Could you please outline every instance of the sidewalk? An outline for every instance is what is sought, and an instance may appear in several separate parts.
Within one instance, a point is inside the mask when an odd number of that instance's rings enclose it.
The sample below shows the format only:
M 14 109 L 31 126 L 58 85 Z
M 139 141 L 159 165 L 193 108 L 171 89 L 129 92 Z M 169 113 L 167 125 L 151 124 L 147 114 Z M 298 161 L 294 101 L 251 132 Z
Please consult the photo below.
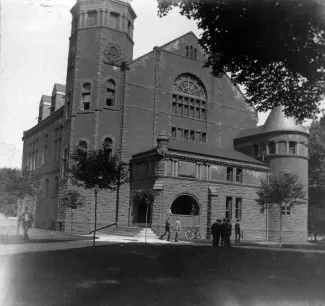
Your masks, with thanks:
M 0 244 L 0 255 L 8 255 L 20 253 L 35 252 L 44 252 L 49 251 L 88 247 L 92 246 L 92 235 L 71 235 L 66 233 L 50 231 L 38 229 L 31 229 L 30 237 L 33 241 L 37 241 L 37 243 L 14 244 Z M 232 244 L 232 247 L 237 248 L 241 248 L 261 250 L 298 252 L 309 253 L 318 253 L 325 254 L 325 249 L 299 248 L 291 248 L 287 247 L 279 248 L 275 242 L 257 241 L 244 241 L 239 244 Z M 97 246 L 112 244 L 139 243 L 145 243 L 144 237 L 139 238 L 110 235 L 103 235 L 97 234 L 96 245 Z M 207 247 L 211 246 L 211 242 L 180 241 L 176 243 L 172 241 L 160 240 L 156 238 L 147 238 L 146 243 L 157 244 L 186 245 Z

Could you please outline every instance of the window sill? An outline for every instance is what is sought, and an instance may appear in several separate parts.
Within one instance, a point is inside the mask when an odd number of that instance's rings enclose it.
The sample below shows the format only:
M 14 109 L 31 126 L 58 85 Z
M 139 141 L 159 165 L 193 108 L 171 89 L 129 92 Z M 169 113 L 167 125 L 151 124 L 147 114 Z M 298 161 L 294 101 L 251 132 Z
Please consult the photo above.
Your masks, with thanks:
M 113 106 L 109 107 L 111 106 L 104 106 L 103 109 L 109 110 L 118 111 L 121 110 L 117 107 Z

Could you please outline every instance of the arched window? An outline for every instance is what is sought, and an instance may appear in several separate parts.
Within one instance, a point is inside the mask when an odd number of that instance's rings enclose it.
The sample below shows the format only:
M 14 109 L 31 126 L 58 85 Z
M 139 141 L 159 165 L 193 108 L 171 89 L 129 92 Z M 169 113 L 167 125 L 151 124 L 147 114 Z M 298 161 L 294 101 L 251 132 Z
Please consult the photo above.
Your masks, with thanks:
M 172 214 L 183 215 L 199 215 L 200 213 L 200 209 L 196 199 L 189 195 L 182 195 L 178 197 L 177 197 L 172 204 L 171 208 L 171 212 Z
M 104 149 L 104 153 L 108 155 L 109 157 L 112 153 L 113 142 L 111 138 L 105 138 L 103 145 Z
M 267 153 L 271 154 L 275 154 L 276 152 L 276 147 L 274 142 L 269 142 L 268 144 L 268 148 L 269 152 Z
M 297 154 L 297 143 L 295 142 L 289 142 L 289 154 Z
M 84 83 L 82 89 L 82 104 L 83 110 L 88 110 L 90 109 L 91 93 L 91 84 L 89 83 Z
M 71 113 L 71 93 L 70 91 L 67 95 L 66 100 L 66 119 L 68 119 L 70 117 Z
M 172 89 L 174 93 L 172 103 L 172 113 L 183 116 L 202 120 L 206 120 L 206 107 L 207 101 L 206 93 L 204 87 L 202 83 L 199 79 L 194 76 L 190 74 L 182 74 L 175 80 Z
M 194 59 L 197 59 L 197 50 L 198 49 L 194 48 Z
M 189 57 L 189 48 L 190 47 L 186 46 L 186 56 Z
M 190 46 L 190 57 L 193 58 L 193 48 L 194 47 Z
M 115 86 L 116 88 L 115 81 L 111 79 L 107 81 L 106 86 L 106 106 L 115 106 Z

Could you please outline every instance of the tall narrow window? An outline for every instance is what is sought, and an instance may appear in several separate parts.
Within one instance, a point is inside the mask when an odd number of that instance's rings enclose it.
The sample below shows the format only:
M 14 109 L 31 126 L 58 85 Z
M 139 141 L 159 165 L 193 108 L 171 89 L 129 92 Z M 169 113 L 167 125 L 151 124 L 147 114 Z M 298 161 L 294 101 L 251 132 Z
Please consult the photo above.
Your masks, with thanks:
M 172 127 L 171 132 L 171 136 L 172 138 L 176 138 L 176 127 Z
M 269 142 L 268 145 L 269 150 L 269 154 L 275 154 L 276 153 L 276 149 L 275 144 L 274 142 Z
M 63 155 L 62 168 L 63 166 L 62 173 L 62 177 L 66 177 L 67 176 L 68 164 L 68 149 L 66 148 L 65 147 Z
M 236 198 L 235 211 L 235 218 L 237 219 L 241 219 L 242 217 L 242 199 L 240 198 Z
M 192 129 L 190 132 L 190 140 L 193 141 L 194 141 L 195 137 L 195 133 Z
M 296 153 L 297 149 L 296 151 L 297 143 L 295 142 L 289 142 L 289 154 L 296 154 Z
M 39 164 L 38 166 L 39 163 L 38 162 L 38 150 L 36 150 L 35 155 L 35 168 L 38 168 Z
M 129 20 L 128 23 L 128 34 L 132 39 L 132 24 Z
M 119 15 L 115 13 L 111 13 L 110 16 L 110 24 L 111 28 L 116 29 L 118 29 L 119 28 L 118 23 Z
M 202 133 L 202 142 L 204 142 L 205 144 L 206 140 L 206 133 Z
M 254 145 L 253 148 L 253 153 L 254 157 L 258 157 L 259 155 L 259 146 L 258 145 Z
M 232 197 L 226 197 L 226 201 L 225 214 L 225 218 L 228 219 L 232 219 Z
M 241 183 L 242 183 L 243 170 L 239 168 L 236 168 L 236 182 Z
M 47 179 L 45 180 L 44 193 L 44 197 L 47 199 L 49 195 L 49 179 Z
M 190 47 L 186 46 L 186 56 L 189 57 L 189 48 Z
M 91 89 L 91 85 L 90 83 L 87 83 L 83 84 L 82 92 L 82 96 L 83 110 L 89 110 L 90 108 Z
M 66 118 L 67 120 L 70 116 L 71 114 L 71 93 L 70 91 L 67 95 L 66 102 Z
M 80 156 L 83 160 L 87 158 L 87 142 L 85 141 L 79 141 L 78 148 L 80 151 Z
M 194 48 L 194 59 L 197 59 L 197 50 L 198 49 Z
M 189 139 L 189 132 L 186 128 L 184 131 L 184 139 L 187 140 Z
M 111 79 L 107 81 L 106 88 L 106 106 L 115 106 L 115 81 Z
M 112 149 L 113 143 L 111 138 L 105 138 L 103 146 L 104 148 L 104 153 L 109 156 L 113 155 L 112 154 Z
M 227 181 L 233 181 L 233 168 L 231 167 L 227 167 Z
M 97 11 L 89 11 L 88 13 L 88 17 L 87 22 L 88 20 L 88 26 L 96 26 L 97 24 Z
M 190 57 L 193 58 L 193 48 L 194 47 L 190 46 Z

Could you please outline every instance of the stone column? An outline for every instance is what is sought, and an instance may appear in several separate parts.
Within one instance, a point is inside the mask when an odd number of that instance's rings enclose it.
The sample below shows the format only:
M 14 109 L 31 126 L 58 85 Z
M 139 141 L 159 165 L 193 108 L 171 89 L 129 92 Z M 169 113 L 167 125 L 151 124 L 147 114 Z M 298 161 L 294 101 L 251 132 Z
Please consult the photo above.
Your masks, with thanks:
M 290 142 L 286 141 L 286 154 L 289 154 L 289 143 Z
M 268 141 L 267 143 L 266 141 L 265 146 L 265 154 L 268 155 L 269 153 Z
M 97 12 L 97 26 L 100 26 L 101 22 L 101 10 L 100 9 L 96 10 Z
M 87 27 L 88 15 L 88 13 L 87 12 L 83 12 L 84 16 L 84 27 Z
M 278 141 L 276 141 L 275 144 L 275 154 L 278 154 L 279 150 L 278 149 Z

